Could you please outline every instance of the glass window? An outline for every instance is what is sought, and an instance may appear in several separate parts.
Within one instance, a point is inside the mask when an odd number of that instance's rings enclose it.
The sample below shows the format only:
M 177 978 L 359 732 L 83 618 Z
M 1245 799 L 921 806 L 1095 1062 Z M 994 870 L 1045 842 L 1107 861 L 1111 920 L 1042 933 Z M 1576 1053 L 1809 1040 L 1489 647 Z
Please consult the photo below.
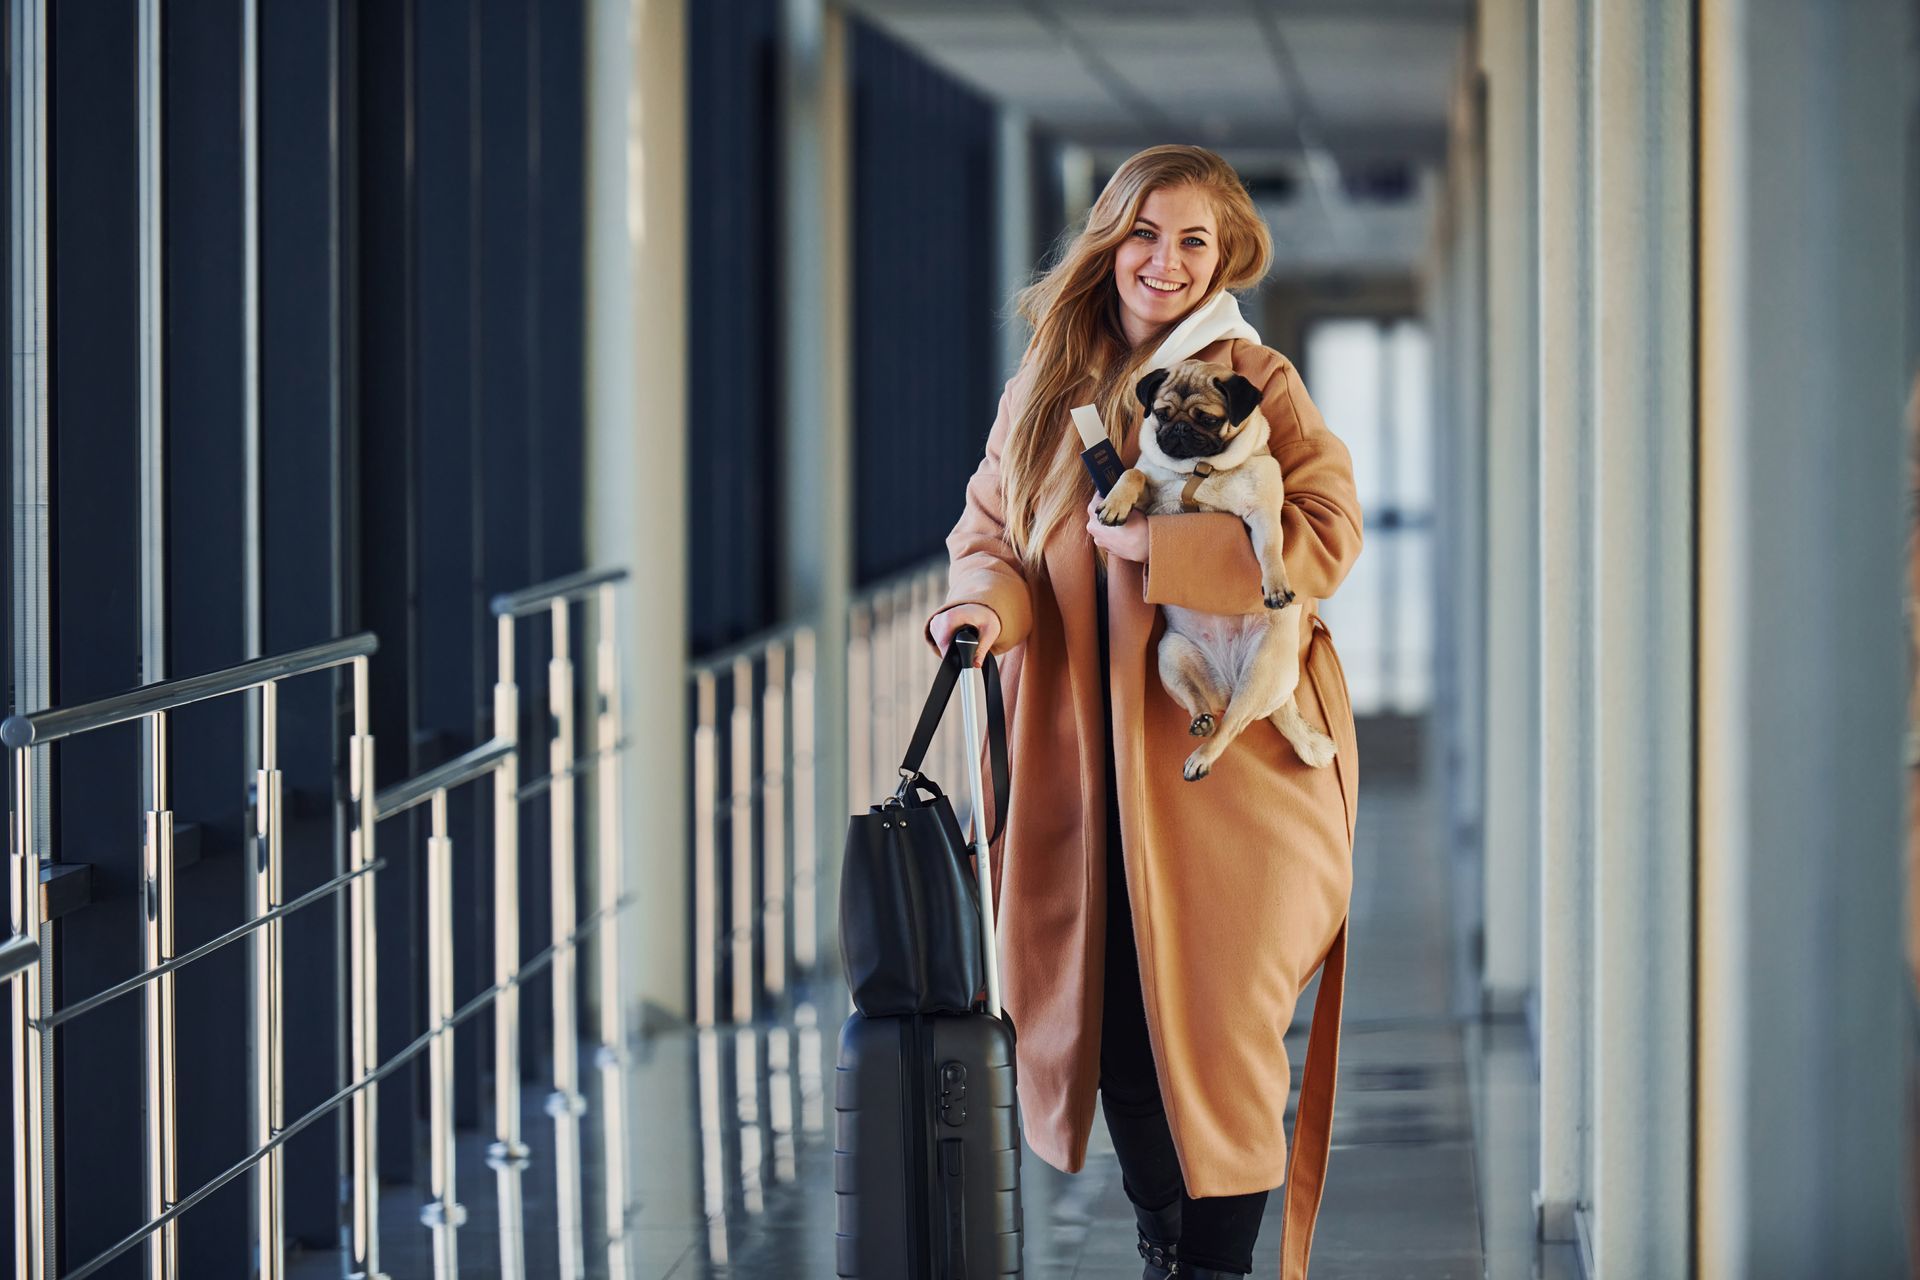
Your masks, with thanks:
M 1319 609 L 1337 638 L 1355 714 L 1424 714 L 1431 703 L 1434 626 L 1432 523 L 1433 449 L 1430 403 L 1430 345 L 1423 325 L 1407 318 L 1341 318 L 1314 322 L 1307 330 L 1304 375 L 1310 392 L 1332 431 L 1348 445 L 1365 522 L 1365 548 L 1344 583 Z

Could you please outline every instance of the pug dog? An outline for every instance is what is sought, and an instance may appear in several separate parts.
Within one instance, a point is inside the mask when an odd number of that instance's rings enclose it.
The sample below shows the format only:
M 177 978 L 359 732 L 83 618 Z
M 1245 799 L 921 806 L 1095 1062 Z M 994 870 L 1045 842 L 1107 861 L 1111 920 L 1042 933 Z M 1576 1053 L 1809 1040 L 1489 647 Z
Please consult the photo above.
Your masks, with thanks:
M 1198 510 L 1231 512 L 1248 526 L 1261 570 L 1266 614 L 1221 616 L 1163 604 L 1166 623 L 1157 656 L 1162 683 L 1191 715 L 1190 734 L 1206 740 L 1187 757 L 1182 774 L 1187 781 L 1203 779 L 1226 749 L 1254 719 L 1268 718 L 1307 765 L 1322 769 L 1334 760 L 1335 742 L 1305 722 L 1293 698 L 1300 676 L 1299 641 L 1304 609 L 1289 584 L 1282 560 L 1284 485 L 1280 466 L 1267 450 L 1270 428 L 1259 408 L 1260 392 L 1247 378 L 1220 364 L 1190 360 L 1146 374 L 1136 385 L 1135 394 L 1145 410 L 1139 461 L 1115 482 L 1096 514 L 1105 525 L 1121 525 L 1136 506 L 1153 515 Z

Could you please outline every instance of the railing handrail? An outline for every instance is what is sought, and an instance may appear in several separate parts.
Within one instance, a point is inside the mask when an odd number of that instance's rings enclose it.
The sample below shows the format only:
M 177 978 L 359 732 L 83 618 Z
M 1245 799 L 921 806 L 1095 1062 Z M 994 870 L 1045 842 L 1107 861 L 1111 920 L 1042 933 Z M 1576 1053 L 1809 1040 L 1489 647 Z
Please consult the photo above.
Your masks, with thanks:
M 493 771 L 517 749 L 514 740 L 497 736 L 463 754 L 378 793 L 375 800 L 376 820 L 384 820 L 425 802 L 436 792 L 455 789 Z
M 386 859 L 378 859 L 360 868 L 342 873 L 263 915 L 254 917 L 184 953 L 86 997 L 64 1004 L 60 1008 L 44 1014 L 35 1025 L 42 1030 L 52 1030 L 119 998 L 137 991 L 169 973 L 177 973 L 197 961 L 249 936 L 275 921 L 284 919 L 306 907 L 330 897 L 361 877 L 383 869 L 388 865 Z
M 514 591 L 495 595 L 489 603 L 493 616 L 520 616 L 536 611 L 561 599 L 579 599 L 593 593 L 600 587 L 626 581 L 630 574 L 626 568 L 605 568 L 579 571 Z
M 716 674 L 742 657 L 755 657 L 774 644 L 786 642 L 802 632 L 815 629 L 815 621 L 801 616 L 757 631 L 721 647 L 690 657 L 686 665 L 690 675 Z M 892 572 L 852 592 L 851 601 L 856 604 L 894 593 L 911 583 L 934 566 L 948 563 L 945 552 L 925 558 L 920 562 Z
M 949 553 L 943 551 L 930 554 L 916 562 L 903 566 L 850 591 L 850 602 L 857 604 L 883 595 L 891 594 L 909 585 L 935 567 L 947 567 L 950 561 Z
M 436 1037 L 477 1015 L 507 990 L 520 987 L 550 964 L 559 952 L 576 946 L 604 923 L 637 903 L 639 896 L 630 894 L 582 919 L 573 932 L 525 960 L 510 978 L 482 990 L 449 1017 L 427 1029 L 361 1079 L 344 1086 L 293 1121 L 279 1127 L 269 1141 L 238 1159 L 157 1217 L 145 1223 L 64 1276 L 62 1280 L 84 1280 L 116 1260 L 222 1188 L 264 1162 L 267 1156 L 317 1121 L 341 1109 L 354 1096 L 390 1076 L 427 1049 Z
M 0 946 L 0 981 L 8 980 L 37 963 L 42 953 L 38 939 L 26 934 L 15 934 Z
M 151 1240 L 150 1262 L 168 1272 L 179 1253 L 173 1227 L 181 1215 L 252 1169 L 263 1171 L 255 1188 L 259 1258 L 276 1257 L 284 1244 L 284 1146 L 295 1134 L 350 1105 L 351 1172 L 343 1184 L 354 1215 L 344 1248 L 363 1274 L 378 1273 L 377 1083 L 425 1052 L 432 1055 L 433 1200 L 421 1213 L 435 1233 L 436 1274 L 455 1275 L 455 1233 L 466 1215 L 454 1197 L 453 1073 L 449 1032 L 498 999 L 505 1032 L 496 1036 L 496 1070 L 511 1110 L 488 1157 L 502 1171 L 518 1171 L 530 1153 L 518 1139 L 518 988 L 550 966 L 554 990 L 554 1095 L 546 1109 L 555 1117 L 557 1150 L 579 1152 L 578 1030 L 574 988 L 581 942 L 637 900 L 620 890 L 617 788 L 611 760 L 621 749 L 614 610 L 597 611 L 595 753 L 582 763 L 573 752 L 574 691 L 565 601 L 601 595 L 629 577 L 623 568 L 575 574 L 499 598 L 502 676 L 496 687 L 497 734 L 463 754 L 375 794 L 368 680 L 378 638 L 368 632 L 190 677 L 163 681 L 77 706 L 41 710 L 0 720 L 0 747 L 11 748 L 16 807 L 10 818 L 24 886 L 34 883 L 43 856 L 32 834 L 36 746 L 129 721 L 147 720 L 152 795 L 143 836 L 144 966 L 137 975 L 62 1009 L 43 985 L 19 987 L 10 1022 L 45 1088 L 50 1057 L 41 1051 L 58 1025 L 158 982 L 146 1014 L 145 1101 L 160 1122 L 143 1144 L 149 1220 L 65 1277 L 82 1280 Z M 547 669 L 558 729 L 544 783 L 552 791 L 552 941 L 537 957 L 520 958 L 517 927 L 495 930 L 495 983 L 457 1010 L 453 1006 L 452 852 L 446 825 L 449 791 L 491 776 L 495 800 L 496 908 L 516 906 L 517 892 L 499 893 L 500 869 L 516 867 L 519 757 L 511 617 L 553 604 L 554 656 Z M 250 864 L 253 915 L 238 928 L 172 957 L 173 811 L 167 801 L 166 712 L 188 704 L 258 689 L 262 725 L 255 814 L 259 857 Z M 175 1110 L 164 1083 L 174 1077 L 172 982 L 177 971 L 241 939 L 252 940 L 256 973 L 251 1026 L 264 1029 L 251 1049 L 254 1150 L 184 1197 L 174 1190 Z M 349 869 L 288 903 L 280 898 L 284 809 L 278 755 L 279 681 L 352 665 Z M 281 923 L 288 914 L 350 889 L 344 954 L 351 958 L 352 1026 L 348 1083 L 290 1124 L 282 1116 Z M 375 824 L 427 801 L 434 811 L 428 856 L 428 1029 L 385 1063 L 378 1058 L 374 875 L 387 861 L 374 856 Z M 599 908 L 582 920 L 574 898 L 573 779 L 596 765 L 605 789 L 598 799 Z M 29 1171 L 27 1220 L 55 1221 L 55 1154 L 44 1146 L 25 1073 L 15 1075 L 15 1106 L 33 1119 L 16 1128 L 14 1161 Z M 45 939 L 31 901 L 24 913 L 16 901 L 14 935 L 0 934 L 0 981 L 35 982 Z M 600 936 L 602 1065 L 618 1061 L 622 1037 L 616 942 L 610 929 Z M 577 1223 L 581 1198 L 578 1167 L 560 1177 L 559 1207 Z M 22 1265 L 52 1275 L 52 1246 L 32 1243 L 17 1255 Z
M 718 674 L 742 658 L 754 658 L 776 644 L 784 644 L 803 632 L 816 630 L 815 622 L 809 618 L 797 618 L 755 632 L 729 644 L 689 659 L 687 669 L 689 675 Z
M 11 715 L 0 723 L 0 744 L 15 750 L 80 734 L 283 679 L 310 674 L 373 654 L 378 649 L 378 638 L 369 631 L 277 655 L 260 658 L 204 674 L 157 682 L 80 705 Z

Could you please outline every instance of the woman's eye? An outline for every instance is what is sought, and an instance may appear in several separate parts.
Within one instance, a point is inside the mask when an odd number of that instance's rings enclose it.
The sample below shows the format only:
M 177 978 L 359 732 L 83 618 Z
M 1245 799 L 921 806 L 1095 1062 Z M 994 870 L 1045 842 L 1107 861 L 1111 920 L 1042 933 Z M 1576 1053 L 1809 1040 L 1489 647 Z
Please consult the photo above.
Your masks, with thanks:
M 1205 242 L 1197 237 L 1188 237 L 1189 243 L 1193 244 L 1196 248 L 1205 248 Z
M 1132 234 L 1146 236 L 1151 238 L 1152 232 L 1146 228 L 1136 228 Z

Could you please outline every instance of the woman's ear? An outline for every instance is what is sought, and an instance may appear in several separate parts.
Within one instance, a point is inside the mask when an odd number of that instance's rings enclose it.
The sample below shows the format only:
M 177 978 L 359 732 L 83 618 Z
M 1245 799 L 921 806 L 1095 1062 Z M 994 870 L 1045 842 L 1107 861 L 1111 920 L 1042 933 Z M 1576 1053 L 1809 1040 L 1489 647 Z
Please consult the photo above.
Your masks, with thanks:
M 1135 395 L 1143 407 L 1151 413 L 1154 398 L 1168 376 L 1168 369 L 1151 370 L 1136 383 Z
M 1222 392 L 1226 401 L 1229 421 L 1235 424 L 1242 422 L 1260 403 L 1262 393 L 1247 378 L 1237 373 L 1226 379 L 1214 379 L 1215 384 Z

